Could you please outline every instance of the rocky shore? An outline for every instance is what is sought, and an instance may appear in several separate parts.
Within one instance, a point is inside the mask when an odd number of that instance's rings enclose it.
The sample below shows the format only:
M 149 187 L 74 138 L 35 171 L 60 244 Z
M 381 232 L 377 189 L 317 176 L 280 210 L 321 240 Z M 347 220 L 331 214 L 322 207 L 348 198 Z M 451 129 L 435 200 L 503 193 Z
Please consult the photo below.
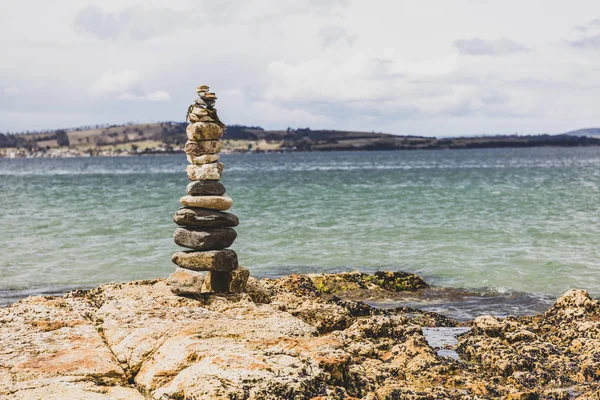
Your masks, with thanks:
M 0 399 L 405 399 L 600 399 L 600 304 L 581 290 L 570 290 L 542 315 L 499 319 L 485 315 L 463 324 L 441 315 L 401 307 L 381 310 L 355 300 L 357 292 L 366 298 L 388 292 L 427 290 L 427 283 L 414 274 L 383 272 L 372 275 L 357 273 L 288 276 L 277 279 L 249 279 L 245 293 L 181 297 L 172 293 L 165 279 L 105 285 L 89 291 L 74 291 L 62 297 L 30 297 L 0 310 Z M 463 332 L 440 349 L 431 339 L 431 332 Z

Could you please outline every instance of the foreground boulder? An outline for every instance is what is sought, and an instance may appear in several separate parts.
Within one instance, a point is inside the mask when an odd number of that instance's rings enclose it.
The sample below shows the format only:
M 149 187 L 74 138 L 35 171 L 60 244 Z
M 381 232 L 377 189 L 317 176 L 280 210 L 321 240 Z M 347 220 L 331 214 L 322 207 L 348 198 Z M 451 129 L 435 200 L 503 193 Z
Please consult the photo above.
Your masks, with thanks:
M 499 319 L 489 316 L 480 317 L 471 323 L 472 330 L 458 338 L 460 359 L 442 356 L 428 344 L 421 326 L 443 326 L 454 323 L 447 318 L 417 319 L 418 311 L 380 310 L 358 302 L 323 293 L 315 276 L 293 275 L 277 279 L 249 279 L 244 293 L 214 294 L 203 297 L 182 297 L 173 294 L 165 280 L 157 280 L 105 285 L 90 291 L 76 291 L 59 298 L 32 297 L 0 310 L 0 399 L 270 399 L 391 399 L 477 399 L 500 398 L 523 399 L 597 399 L 600 392 L 598 344 L 600 328 L 600 306 L 583 291 L 570 291 L 542 316 Z M 368 290 L 396 292 L 396 286 L 376 287 Z M 327 275 L 326 280 L 345 281 L 349 277 Z M 190 286 L 203 284 L 200 279 L 186 282 Z

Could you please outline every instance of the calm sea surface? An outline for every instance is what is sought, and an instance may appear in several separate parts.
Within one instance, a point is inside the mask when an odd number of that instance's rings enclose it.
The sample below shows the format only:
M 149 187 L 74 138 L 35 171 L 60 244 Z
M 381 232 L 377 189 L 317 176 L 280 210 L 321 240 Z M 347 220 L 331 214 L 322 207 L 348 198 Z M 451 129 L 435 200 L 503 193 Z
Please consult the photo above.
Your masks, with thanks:
M 251 269 L 253 276 L 263 277 L 316 272 L 398 270 L 416 272 L 437 287 L 451 288 L 452 301 L 435 298 L 411 302 L 454 315 L 490 312 L 498 315 L 530 313 L 544 309 L 555 297 L 570 288 L 586 288 L 595 297 L 600 296 L 600 148 L 537 148 L 452 151 L 359 152 L 223 155 L 226 165 L 223 180 L 241 222 L 233 248 L 238 252 L 241 264 Z M 178 248 L 171 239 L 176 225 L 170 220 L 187 185 L 184 156 L 148 157 L 0 160 L 0 306 L 30 294 L 57 293 L 74 288 L 87 288 L 106 282 L 165 277 L 175 269 L 169 258 Z

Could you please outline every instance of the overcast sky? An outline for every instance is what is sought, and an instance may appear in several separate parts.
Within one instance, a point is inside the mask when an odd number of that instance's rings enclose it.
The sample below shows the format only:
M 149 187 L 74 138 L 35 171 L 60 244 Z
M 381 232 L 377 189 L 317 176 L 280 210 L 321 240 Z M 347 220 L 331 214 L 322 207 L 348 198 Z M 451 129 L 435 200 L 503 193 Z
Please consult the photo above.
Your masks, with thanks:
M 574 129 L 600 126 L 600 2 L 596 0 L 251 0 L 90 1 L 86 0 L 0 0 L 0 51 L 0 132 L 125 122 L 182 121 L 199 84 L 208 84 L 218 97 L 217 106 L 221 119 L 228 124 L 260 125 L 267 129 L 305 127 L 361 130 L 405 134 L 446 136 L 488 133 L 558 133 Z

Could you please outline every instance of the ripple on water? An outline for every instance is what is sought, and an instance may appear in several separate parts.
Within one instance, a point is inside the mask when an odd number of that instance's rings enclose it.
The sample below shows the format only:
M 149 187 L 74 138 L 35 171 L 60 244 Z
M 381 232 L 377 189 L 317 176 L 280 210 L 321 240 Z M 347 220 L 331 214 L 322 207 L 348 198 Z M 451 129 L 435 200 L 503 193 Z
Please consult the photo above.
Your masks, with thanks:
M 501 314 L 534 312 L 571 287 L 587 288 L 595 297 L 600 293 L 600 148 L 555 149 L 557 148 L 454 151 L 363 152 L 225 155 L 224 183 L 235 202 L 233 210 L 241 220 L 235 245 L 242 263 L 258 276 L 354 270 L 373 272 L 380 269 L 403 270 L 419 273 L 436 286 L 475 289 L 496 293 L 494 302 L 487 296 L 466 296 L 459 302 L 441 300 L 422 305 L 458 315 L 464 310 Z M 170 238 L 175 227 L 171 219 L 187 183 L 184 156 L 148 157 L 0 160 L 0 281 L 1 299 L 9 298 L 14 293 L 39 293 L 56 288 L 95 286 L 100 283 L 167 276 L 173 269 L 169 255 L 177 249 Z M 504 292 L 492 288 L 507 288 Z

